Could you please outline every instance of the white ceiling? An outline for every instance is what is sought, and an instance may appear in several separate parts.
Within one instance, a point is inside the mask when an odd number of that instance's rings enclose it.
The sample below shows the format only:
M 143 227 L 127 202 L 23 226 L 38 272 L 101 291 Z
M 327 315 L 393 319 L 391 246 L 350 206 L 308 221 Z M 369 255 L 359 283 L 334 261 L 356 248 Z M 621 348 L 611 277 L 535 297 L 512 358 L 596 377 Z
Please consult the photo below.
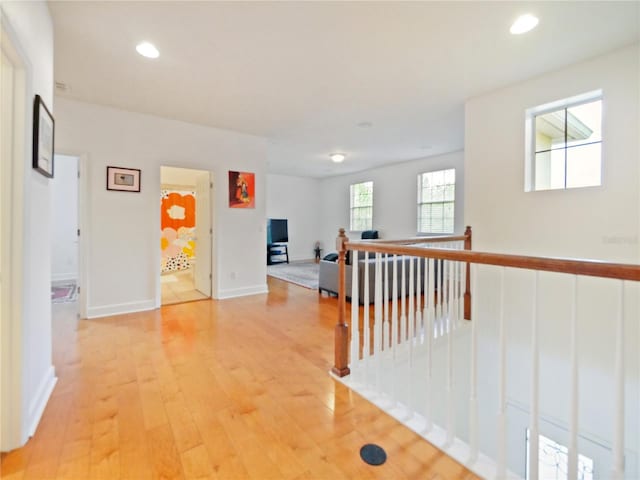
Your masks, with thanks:
M 71 88 L 61 96 L 262 136 L 269 138 L 269 172 L 322 177 L 462 149 L 464 134 L 464 99 L 639 41 L 640 2 L 396 2 L 49 2 L 55 26 L 55 79 Z M 540 17 L 539 27 L 526 35 L 514 36 L 507 31 L 514 18 L 527 11 Z M 134 46 L 145 39 L 159 48 L 161 57 L 155 61 L 138 56 Z M 333 165 L 327 155 L 338 150 L 349 155 L 343 164 Z M 361 122 L 371 122 L 371 128 L 358 127 Z

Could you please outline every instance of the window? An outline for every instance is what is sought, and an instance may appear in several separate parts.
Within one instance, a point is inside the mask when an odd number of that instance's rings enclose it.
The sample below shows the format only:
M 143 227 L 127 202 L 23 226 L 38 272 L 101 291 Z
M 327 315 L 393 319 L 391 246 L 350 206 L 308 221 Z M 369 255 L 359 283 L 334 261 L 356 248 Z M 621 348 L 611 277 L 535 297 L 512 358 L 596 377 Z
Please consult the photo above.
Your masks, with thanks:
M 422 173 L 418 176 L 417 203 L 418 201 L 417 224 L 417 229 L 418 233 L 453 233 L 454 229 L 455 183 L 455 169 L 447 169 L 438 171 Z
M 561 102 L 537 107 L 528 112 L 531 119 L 530 145 L 531 151 L 527 156 L 529 176 L 527 191 L 536 190 L 563 189 L 601 185 L 602 109 L 601 91 L 587 95 L 565 100 Z
M 350 231 L 360 231 L 371 230 L 373 224 L 372 220 L 373 204 L 373 182 L 369 181 L 350 185 Z
M 543 435 L 539 435 L 538 456 L 538 462 L 539 466 L 538 470 L 540 479 L 566 480 L 568 476 L 568 448 Z M 578 459 L 577 474 L 578 480 L 593 480 L 594 476 L 594 460 L 581 454 L 578 454 Z M 530 430 L 526 429 L 526 478 L 529 480 L 530 463 L 529 454 Z

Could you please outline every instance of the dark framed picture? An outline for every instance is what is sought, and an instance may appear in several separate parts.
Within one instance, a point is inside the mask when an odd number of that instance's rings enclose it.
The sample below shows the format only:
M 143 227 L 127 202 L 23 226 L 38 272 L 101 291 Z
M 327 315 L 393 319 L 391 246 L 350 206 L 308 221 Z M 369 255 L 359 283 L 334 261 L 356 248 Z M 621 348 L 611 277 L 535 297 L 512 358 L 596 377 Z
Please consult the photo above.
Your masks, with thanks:
M 54 174 L 54 128 L 55 126 L 54 119 L 39 95 L 35 95 L 34 104 L 33 127 L 33 168 L 38 171 L 46 177 L 53 178 Z
M 140 192 L 141 182 L 141 170 L 127 168 L 108 166 L 107 169 L 107 190 L 135 192 Z

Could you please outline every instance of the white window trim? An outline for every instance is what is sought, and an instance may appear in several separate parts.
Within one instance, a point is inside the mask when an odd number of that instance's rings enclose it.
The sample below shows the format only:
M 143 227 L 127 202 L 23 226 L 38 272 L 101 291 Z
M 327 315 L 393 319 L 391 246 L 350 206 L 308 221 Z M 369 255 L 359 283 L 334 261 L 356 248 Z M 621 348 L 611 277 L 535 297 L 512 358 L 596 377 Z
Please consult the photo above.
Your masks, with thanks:
M 536 148 L 535 143 L 534 121 L 535 117 L 558 110 L 570 108 L 579 105 L 599 100 L 603 100 L 603 89 L 599 89 L 571 97 L 551 102 L 525 110 L 525 169 L 524 188 L 525 192 L 532 192 L 549 191 L 547 190 L 536 190 L 535 179 L 535 152 Z M 567 188 L 562 189 L 552 189 L 555 190 L 567 190 Z M 603 162 L 602 157 L 601 160 L 601 169 Z
M 443 171 L 453 170 L 455 178 L 454 187 L 454 198 L 452 202 L 445 201 L 439 202 L 431 202 L 417 201 L 416 206 L 416 230 L 417 236 L 442 236 L 449 235 L 455 232 L 456 208 L 456 188 L 458 180 L 458 173 L 456 167 L 447 167 L 419 173 L 417 177 L 417 185 L 418 191 L 415 198 L 418 200 L 418 195 L 422 186 L 421 183 L 422 176 L 425 174 Z M 451 232 L 421 232 L 418 227 L 420 222 L 419 221 L 420 206 L 426 203 L 453 203 L 454 212 L 453 219 L 453 226 Z
M 363 181 L 355 182 L 349 184 L 349 232 L 360 233 L 369 230 L 373 229 L 374 221 L 373 223 L 374 215 L 374 200 L 373 196 L 374 182 L 371 180 L 367 180 Z M 370 228 L 363 230 L 354 230 L 352 222 L 352 212 L 354 208 L 365 208 L 363 207 L 353 207 L 352 203 L 353 199 L 351 191 L 353 186 L 367 183 L 371 183 L 371 224 Z

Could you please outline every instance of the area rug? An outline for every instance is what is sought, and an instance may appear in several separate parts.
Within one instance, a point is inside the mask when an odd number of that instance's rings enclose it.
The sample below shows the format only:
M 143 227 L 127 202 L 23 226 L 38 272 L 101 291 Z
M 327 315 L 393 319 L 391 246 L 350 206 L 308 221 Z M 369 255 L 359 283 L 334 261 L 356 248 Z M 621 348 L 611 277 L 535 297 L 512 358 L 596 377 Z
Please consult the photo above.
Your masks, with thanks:
M 283 263 L 283 264 L 272 265 L 267 267 L 267 275 L 310 289 L 318 289 L 319 283 L 319 264 L 313 263 L 293 263 L 287 264 Z
M 77 299 L 77 287 L 75 282 L 66 282 L 68 283 L 63 283 L 52 285 L 51 290 L 51 299 L 52 303 L 66 303 L 75 302 Z

